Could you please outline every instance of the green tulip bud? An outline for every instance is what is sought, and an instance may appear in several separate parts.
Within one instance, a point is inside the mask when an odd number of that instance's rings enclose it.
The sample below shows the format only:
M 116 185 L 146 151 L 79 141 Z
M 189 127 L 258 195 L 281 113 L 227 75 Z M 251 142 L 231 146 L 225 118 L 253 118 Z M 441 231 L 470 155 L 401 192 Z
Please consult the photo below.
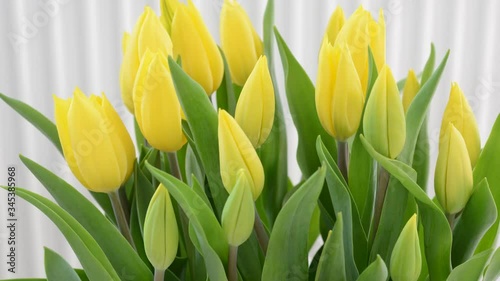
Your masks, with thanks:
M 397 240 L 392 253 L 390 263 L 390 270 L 392 281 L 417 281 L 420 275 L 422 263 L 422 259 L 420 250 L 420 246 L 417 228 L 417 217 L 415 213 L 406 224 Z

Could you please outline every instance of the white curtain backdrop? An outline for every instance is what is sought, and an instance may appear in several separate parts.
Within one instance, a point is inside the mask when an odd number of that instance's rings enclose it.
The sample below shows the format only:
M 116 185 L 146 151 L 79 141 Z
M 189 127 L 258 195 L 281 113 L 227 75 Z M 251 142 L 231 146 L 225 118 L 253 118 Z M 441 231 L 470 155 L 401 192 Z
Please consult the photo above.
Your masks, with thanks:
M 493 0 L 472 1 L 460 0 L 380 0 L 376 1 L 328 0 L 276 0 L 276 25 L 294 53 L 314 82 L 316 78 L 317 56 L 322 36 L 331 12 L 340 4 L 349 16 L 361 3 L 376 16 L 380 8 L 384 9 L 387 25 L 387 61 L 398 79 L 405 77 L 410 68 L 421 71 L 430 50 L 430 43 L 435 42 L 438 62 L 449 48 L 451 54 L 430 110 L 431 166 L 432 177 L 437 151 L 437 140 L 441 116 L 447 101 L 451 81 L 458 81 L 469 100 L 478 121 L 483 145 L 500 110 L 500 29 L 500 2 Z M 109 1 L 87 0 L 1 0 L 0 5 L 0 92 L 30 104 L 53 120 L 53 94 L 65 97 L 70 96 L 77 85 L 87 94 L 105 92 L 127 124 L 131 125 L 132 118 L 121 102 L 118 77 L 121 60 L 121 39 L 124 31 L 130 31 L 145 5 L 150 5 L 159 13 L 158 0 Z M 72 265 L 78 266 L 78 261 L 58 229 L 38 210 L 18 198 L 16 213 L 18 218 L 16 242 L 17 250 L 16 274 L 7 273 L 7 209 L 6 193 L 2 191 L 0 197 L 0 278 L 44 277 L 43 246 L 51 248 L 69 260 Z M 18 157 L 22 154 L 45 166 L 79 188 L 85 194 L 85 189 L 80 186 L 55 148 L 37 130 L 0 101 L 0 185 L 6 185 L 7 167 L 12 164 L 18 168 L 17 185 L 51 198 L 40 183 L 24 168 Z M 201 11 L 214 37 L 219 41 L 218 22 L 222 0 L 193 0 Z M 295 183 L 301 178 L 295 158 L 297 139 L 289 112 L 285 106 L 288 129 L 289 173 Z M 260 34 L 266 0 L 240 0 Z M 275 61 L 282 96 L 284 96 L 283 77 L 277 49 Z

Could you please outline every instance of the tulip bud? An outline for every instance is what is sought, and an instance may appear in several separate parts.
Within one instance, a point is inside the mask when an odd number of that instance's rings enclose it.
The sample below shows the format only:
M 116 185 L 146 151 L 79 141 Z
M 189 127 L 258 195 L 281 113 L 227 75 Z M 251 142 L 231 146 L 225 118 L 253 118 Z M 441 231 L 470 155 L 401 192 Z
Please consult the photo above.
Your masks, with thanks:
M 108 193 L 116 190 L 128 179 L 132 172 L 135 160 L 135 152 L 131 137 L 121 119 L 104 94 L 100 97 L 92 95 L 88 98 L 76 87 L 73 98 L 65 100 L 54 96 L 55 108 L 55 120 L 64 156 L 72 172 L 85 187 L 91 191 Z
M 264 172 L 262 164 L 252 144 L 238 124 L 235 119 L 224 110 L 220 110 L 218 118 L 218 133 L 219 145 L 220 167 L 222 181 L 229 194 L 236 184 L 238 174 L 242 169 L 248 178 L 254 201 L 261 194 L 264 184 Z
M 370 43 L 369 45 L 372 51 L 376 66 L 378 71 L 380 71 L 386 61 L 386 27 L 384 18 L 383 9 L 380 9 L 379 12 L 378 23 L 372 19 L 369 24 L 368 28 L 370 33 Z
M 177 0 L 161 0 L 160 3 L 160 7 L 161 13 L 160 20 L 163 25 L 169 34 L 171 34 L 172 25 L 172 21 L 176 10 L 179 5 L 179 1 Z
M 409 108 L 411 103 L 416 95 L 420 89 L 420 85 L 417 77 L 413 70 L 410 70 L 408 73 L 405 84 L 403 90 L 403 95 L 402 100 L 405 114 L 406 114 Z
M 315 96 L 316 105 L 318 116 L 325 130 L 337 140 L 343 141 L 355 134 L 359 126 L 362 114 L 364 103 L 364 95 L 359 78 L 348 48 L 345 44 L 340 46 L 336 44 L 334 47 L 324 39 L 320 54 Z
M 400 153 L 404 146 L 406 138 L 406 129 L 404 109 L 399 95 L 399 91 L 395 80 L 389 67 L 386 64 L 382 69 L 377 78 L 371 91 L 365 110 L 363 121 L 363 128 L 366 139 L 371 143 L 375 150 L 383 155 L 392 159 L 396 158 Z
M 133 93 L 136 120 L 142 133 L 151 145 L 157 149 L 168 152 L 173 152 L 179 150 L 186 142 L 182 127 L 181 107 L 177 97 L 174 85 L 171 77 L 167 59 L 161 52 L 155 53 L 147 51 L 142 60 L 137 75 Z
M 481 141 L 478 126 L 473 112 L 463 92 L 457 83 L 453 83 L 451 88 L 449 100 L 444 113 L 442 121 L 440 139 L 442 139 L 447 130 L 448 123 L 452 123 L 462 136 L 466 144 L 472 167 L 474 167 L 479 156 L 481 148 Z
M 230 70 L 232 81 L 236 84 L 241 86 L 244 85 L 259 58 L 263 53 L 263 44 L 246 13 L 239 3 L 233 0 L 224 0 L 220 20 L 220 30 L 221 46 L 226 58 Z
M 172 53 L 172 43 L 168 34 L 162 25 L 159 19 L 150 7 L 146 7 L 144 11 L 136 23 L 133 32 L 129 35 L 125 35 L 122 43 L 127 45 L 121 47 L 125 51 L 120 72 L 120 83 L 122 99 L 128 110 L 132 113 L 134 112 L 133 97 L 133 89 L 136 76 L 142 57 L 148 49 L 153 52 L 160 52 L 167 56 Z
M 253 230 L 255 215 L 254 203 L 250 185 L 244 171 L 240 170 L 237 175 L 237 181 L 228 198 L 223 209 L 221 220 L 222 226 L 227 238 L 229 245 L 236 247 L 244 243 L 250 236 Z
M 337 7 L 330 17 L 326 31 L 326 35 L 328 39 L 328 41 L 332 44 L 334 44 L 338 34 L 342 28 L 345 22 L 345 18 L 343 9 L 339 6 L 337 6 Z
M 144 246 L 147 257 L 156 270 L 166 270 L 174 260 L 176 256 L 179 242 L 178 233 L 178 229 L 175 214 L 169 194 L 166 188 L 161 183 L 158 187 L 151 200 L 148 207 L 144 223 Z
M 422 260 L 420 248 L 420 245 L 417 228 L 417 217 L 415 213 L 406 224 L 397 240 L 392 253 L 390 263 L 390 271 L 392 280 L 397 281 L 417 281 L 420 275 L 422 264 Z
M 264 56 L 259 59 L 242 90 L 236 106 L 235 119 L 246 134 L 255 148 L 259 147 L 265 142 L 269 135 L 273 125 L 275 109 L 275 98 L 273 84 L 269 71 L 266 57 Z
M 452 123 L 449 124 L 445 134 L 440 142 L 435 174 L 435 190 L 436 196 L 440 204 L 448 214 L 455 214 L 459 212 L 464 208 L 472 193 L 473 187 L 473 181 L 472 170 L 466 144 L 462 136 Z
M 180 55 L 183 70 L 192 78 L 202 86 L 207 94 L 210 95 L 219 87 L 222 81 L 224 68 L 222 58 L 219 50 L 214 40 L 210 34 L 199 12 L 191 0 L 188 0 L 188 5 L 179 4 L 176 10 L 172 23 L 172 29 L 171 34 L 173 45 L 174 58 L 177 60 Z

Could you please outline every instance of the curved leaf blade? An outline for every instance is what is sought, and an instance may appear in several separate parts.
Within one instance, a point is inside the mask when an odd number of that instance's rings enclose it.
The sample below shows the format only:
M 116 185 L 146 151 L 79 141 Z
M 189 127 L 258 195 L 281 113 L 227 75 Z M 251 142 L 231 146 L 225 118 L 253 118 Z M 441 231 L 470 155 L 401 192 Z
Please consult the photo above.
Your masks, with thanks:
M 52 281 L 62 280 L 73 281 L 81 281 L 81 280 L 76 272 L 60 255 L 53 251 L 45 247 L 44 254 L 45 271 L 47 278 L 47 280 Z
M 316 277 L 316 281 L 328 280 L 333 281 L 347 281 L 346 274 L 344 249 L 343 234 L 343 223 L 342 214 L 340 213 L 336 215 L 337 220 L 333 229 L 329 235 L 324 245 L 317 270 Z
M 496 281 L 500 279 L 500 248 L 498 248 L 493 255 L 488 267 L 485 272 L 483 281 Z
M 480 280 L 485 267 L 493 251 L 489 250 L 481 253 L 477 254 L 470 259 L 464 263 L 453 269 L 449 276 L 446 280 L 449 281 L 475 280 Z
M 377 257 L 374 262 L 371 263 L 361 274 L 357 280 L 358 281 L 386 281 L 388 277 L 388 270 L 386 265 L 380 256 L 377 255 Z

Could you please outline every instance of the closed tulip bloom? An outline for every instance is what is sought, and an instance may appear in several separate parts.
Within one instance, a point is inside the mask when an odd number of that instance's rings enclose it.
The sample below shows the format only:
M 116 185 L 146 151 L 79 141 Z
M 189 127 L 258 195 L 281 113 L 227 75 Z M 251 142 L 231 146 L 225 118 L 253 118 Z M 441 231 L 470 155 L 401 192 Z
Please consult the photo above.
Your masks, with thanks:
M 122 99 L 128 110 L 134 114 L 133 94 L 133 90 L 137 72 L 142 58 L 148 49 L 153 52 L 160 52 L 167 56 L 172 53 L 172 43 L 168 34 L 162 25 L 158 17 L 150 7 L 146 7 L 144 11 L 138 20 L 131 34 L 125 34 L 122 42 L 124 53 L 123 60 L 120 72 L 120 83 Z
M 179 242 L 178 233 L 178 229 L 175 214 L 169 194 L 166 188 L 161 183 L 158 187 L 151 200 L 148 207 L 144 223 L 144 248 L 148 259 L 156 270 L 166 270 L 174 260 L 176 256 Z
M 445 134 L 440 142 L 435 174 L 435 191 L 437 199 L 447 214 L 455 214 L 459 212 L 464 208 L 472 193 L 473 187 L 473 179 L 472 170 L 466 144 L 462 136 L 452 123 L 449 123 Z
M 177 151 L 187 142 L 182 129 L 182 110 L 176 94 L 175 88 L 171 77 L 167 58 L 160 52 L 154 53 L 147 51 L 142 60 L 137 75 L 133 93 L 136 120 L 142 133 L 148 141 L 153 147 L 162 151 L 171 152 Z
M 90 191 L 108 193 L 116 190 L 128 179 L 132 172 L 135 160 L 135 151 L 131 138 L 119 116 L 104 94 L 100 97 L 93 95 L 86 97 L 77 87 L 73 97 L 66 100 L 54 96 L 56 125 L 63 150 L 64 156 L 72 172 L 82 184 Z
M 345 22 L 345 17 L 343 9 L 339 6 L 337 6 L 335 10 L 330 17 L 326 31 L 326 35 L 328 39 L 328 41 L 332 44 L 334 44 L 338 34 L 342 28 Z
M 345 44 L 341 46 L 336 44 L 334 47 L 324 39 L 322 49 L 321 47 L 316 86 L 315 99 L 318 116 L 323 126 L 327 132 L 339 141 L 345 141 L 350 137 L 355 134 L 359 126 L 362 114 L 364 102 L 364 94 L 361 87 L 361 83 L 358 76 L 349 50 Z
M 244 243 L 250 236 L 253 230 L 255 215 L 254 203 L 251 190 L 250 185 L 244 171 L 240 170 L 237 175 L 237 181 L 230 194 L 224 206 L 221 218 L 221 223 L 227 239 L 230 246 L 236 247 Z
M 390 263 L 390 271 L 392 280 L 397 281 L 417 281 L 421 273 L 422 261 L 417 225 L 417 217 L 415 213 L 406 224 L 397 240 L 392 253 Z
M 275 109 L 275 100 L 274 89 L 271 77 L 269 71 L 266 57 L 264 56 L 259 59 L 246 83 L 243 88 L 237 103 L 235 114 L 235 119 L 246 134 L 250 140 L 254 147 L 258 148 L 266 141 L 271 131 L 273 125 Z
M 160 3 L 160 7 L 161 13 L 160 20 L 163 25 L 169 34 L 171 34 L 172 25 L 172 21 L 176 10 L 180 3 L 178 0 L 161 0 Z
M 420 89 L 420 85 L 417 77 L 414 71 L 410 70 L 408 73 L 405 84 L 403 90 L 403 97 L 402 95 L 403 106 L 405 114 L 406 114 L 409 108 L 411 103 L 416 95 Z
M 395 80 L 388 66 L 384 66 L 378 76 L 371 91 L 365 110 L 363 122 L 364 133 L 366 138 L 378 152 L 392 159 L 396 158 L 400 153 L 404 146 L 406 138 L 406 129 L 404 109 L 399 95 L 399 91 Z
M 369 45 L 372 51 L 376 66 L 378 71 L 380 71 L 386 61 L 386 28 L 384 16 L 383 9 L 379 9 L 379 14 L 378 21 L 371 20 L 368 27 L 370 34 L 370 43 Z
M 224 68 L 222 58 L 219 50 L 214 40 L 210 34 L 199 12 L 191 0 L 188 0 L 187 6 L 183 4 L 179 4 L 176 10 L 172 23 L 172 29 L 171 34 L 173 45 L 174 56 L 176 60 L 180 57 L 183 70 L 192 78 L 202 86 L 207 94 L 210 95 L 219 87 L 222 81 Z
M 230 70 L 232 81 L 238 85 L 243 86 L 253 69 L 258 59 L 263 53 L 263 44 L 246 13 L 239 3 L 233 0 L 224 0 L 220 18 L 220 32 L 221 46 L 226 58 Z
M 448 123 L 452 123 L 462 136 L 466 144 L 472 167 L 474 167 L 480 154 L 481 144 L 480 136 L 478 126 L 473 112 L 463 92 L 457 83 L 453 83 L 451 89 L 448 103 L 443 116 L 441 128 L 441 139 L 443 138 L 447 128 Z
M 241 170 L 248 179 L 254 200 L 256 200 L 261 193 L 264 185 L 264 172 L 262 164 L 252 144 L 238 124 L 235 119 L 224 110 L 220 110 L 218 117 L 218 133 L 219 145 L 220 167 L 222 181 L 229 194 L 237 183 L 237 177 Z

